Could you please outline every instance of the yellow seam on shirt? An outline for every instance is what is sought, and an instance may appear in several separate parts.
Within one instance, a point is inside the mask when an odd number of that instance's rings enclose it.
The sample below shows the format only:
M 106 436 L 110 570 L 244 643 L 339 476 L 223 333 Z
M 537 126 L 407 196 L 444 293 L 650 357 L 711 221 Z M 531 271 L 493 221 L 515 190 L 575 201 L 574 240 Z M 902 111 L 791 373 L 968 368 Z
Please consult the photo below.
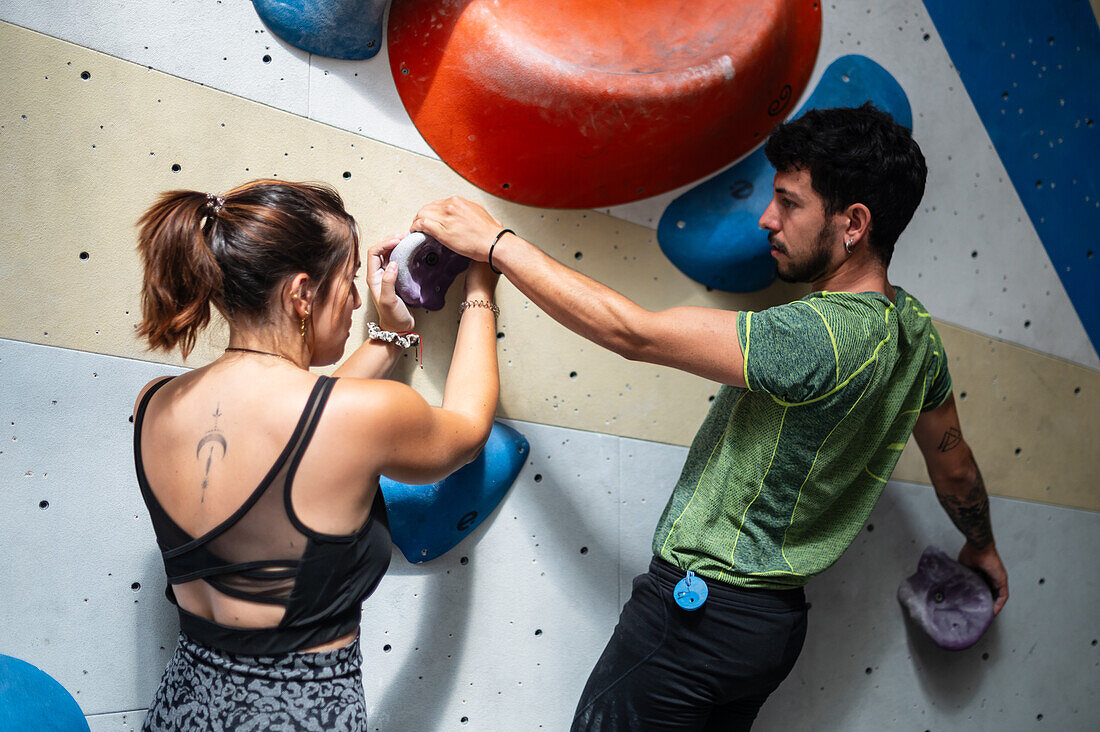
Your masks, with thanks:
M 845 387 L 870 364 L 877 360 L 880 349 L 891 340 L 888 334 L 875 348 L 871 356 L 843 382 L 828 392 L 812 399 L 801 402 L 788 402 L 780 399 L 774 395 L 770 395 L 775 402 L 780 405 L 785 407 L 800 406 L 808 405 L 827 398 Z M 886 309 L 885 316 L 887 320 L 891 311 L 895 308 L 890 304 Z
M 884 479 L 870 472 L 868 468 L 865 467 L 865 472 L 873 478 L 878 481 L 884 484 L 888 483 L 887 479 Z
M 886 449 L 893 450 L 903 450 L 907 444 L 903 442 L 897 443 L 892 443 L 888 445 Z
M 661 553 L 663 554 L 674 532 L 679 521 L 689 508 L 707 471 L 715 454 L 723 442 L 721 436 L 717 441 L 699 478 L 688 503 L 674 522 L 668 533 L 664 542 L 661 548 Z M 746 392 L 742 392 L 737 401 L 731 408 L 731 413 L 735 410 L 741 399 L 743 399 Z
M 793 572 L 794 569 L 785 553 L 785 546 L 788 532 L 793 523 L 795 513 L 805 486 L 808 482 L 821 451 L 831 436 L 840 425 L 852 412 L 864 396 L 870 386 L 870 381 L 865 386 L 859 397 L 855 400 L 849 409 L 841 419 L 837 421 L 835 425 L 821 442 L 804 480 L 800 487 L 796 501 L 792 509 L 790 519 L 788 526 L 784 531 L 783 540 L 781 544 L 781 555 Z
M 745 322 L 746 326 L 745 339 L 745 346 L 743 356 L 743 366 L 746 388 L 752 390 L 751 386 L 749 383 L 748 371 L 749 355 L 752 311 L 747 311 Z
M 761 479 L 760 485 L 757 493 L 744 510 L 736 537 L 730 555 L 730 570 L 734 568 L 734 558 L 738 542 L 743 529 L 745 518 L 752 505 L 761 493 L 768 474 L 773 463 L 781 437 L 786 414 L 788 410 L 785 407 L 781 421 L 772 454 L 767 467 Z
M 800 302 L 810 307 L 817 313 L 822 320 L 830 337 L 831 342 L 834 353 L 834 360 L 836 367 L 836 376 L 834 384 L 839 384 L 840 380 L 839 375 L 839 357 L 837 344 L 833 333 L 825 317 L 812 303 L 803 301 L 795 301 L 796 303 Z

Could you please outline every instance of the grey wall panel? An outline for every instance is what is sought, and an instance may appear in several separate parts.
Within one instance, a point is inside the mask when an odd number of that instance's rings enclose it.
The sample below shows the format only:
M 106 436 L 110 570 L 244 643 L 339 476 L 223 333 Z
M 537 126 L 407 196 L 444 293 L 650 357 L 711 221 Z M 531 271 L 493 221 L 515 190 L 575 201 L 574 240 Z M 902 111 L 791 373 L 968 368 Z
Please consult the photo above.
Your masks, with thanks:
M 365 605 L 362 637 L 365 682 L 372 728 L 413 732 L 432 729 L 566 729 L 587 674 L 611 632 L 618 612 L 618 438 L 522 422 L 510 421 L 531 443 L 529 462 L 499 509 L 470 536 L 444 557 L 423 565 L 410 565 L 396 555 L 389 574 Z
M 633 578 L 647 569 L 652 556 L 652 537 L 665 505 L 677 481 L 688 453 L 688 448 L 626 438 L 621 438 L 620 443 L 621 477 L 620 526 L 620 605 L 624 604 L 631 594 Z
M 0 19 L 189 80 L 303 116 L 309 109 L 309 54 L 283 41 L 267 30 L 250 2 L 209 0 L 178 2 L 171 0 L 115 0 L 107 3 L 94 0 L 6 0 L 0 7 Z
M 941 650 L 907 621 L 895 597 L 899 582 L 914 571 L 923 547 L 934 543 L 954 555 L 963 541 L 928 487 L 891 480 L 859 538 L 832 568 L 810 582 L 806 592 L 811 605 L 807 643 L 793 673 L 762 709 L 757 728 L 862 730 L 907 729 L 1027 730 L 1031 729 L 1090 730 L 1100 728 L 1100 712 L 1090 701 L 1100 679 L 1100 614 L 1100 514 L 997 497 L 990 498 L 997 545 L 1009 572 L 1011 594 L 1007 606 L 978 645 L 961 652 Z M 630 579 L 647 566 L 652 533 L 688 451 L 684 448 L 622 438 L 620 602 L 630 597 Z
M 613 627 L 618 610 L 619 444 L 615 437 L 513 421 L 531 444 L 529 463 L 497 511 L 457 548 L 435 562 L 411 566 L 395 550 L 391 571 L 365 605 L 361 637 L 365 684 L 372 723 L 384 730 L 499 729 L 501 719 L 528 720 L 549 730 L 566 728 L 588 672 Z M 60 680 L 90 716 L 143 708 L 151 700 L 178 631 L 174 610 L 163 597 L 163 568 L 133 474 L 130 411 L 139 388 L 156 375 L 181 372 L 179 368 L 0 339 L 0 415 L 6 428 L 0 456 L 0 546 L 7 560 L 0 567 L 0 586 L 10 589 L 0 607 L 0 652 L 30 661 Z M 94 717 L 97 725 L 127 724 L 120 718 Z
M 1026 730 L 1035 729 L 1090 730 L 1100 728 L 1100 713 L 1093 700 L 1100 681 L 1099 615 L 1095 612 L 1100 594 L 1100 514 L 1001 498 L 990 499 L 998 548 L 1009 571 L 1010 599 L 985 636 L 972 648 L 956 652 L 942 651 L 906 620 L 895 598 L 897 583 L 913 572 L 925 545 L 936 544 L 953 555 L 962 541 L 939 506 L 931 488 L 891 482 L 859 538 L 837 564 L 809 584 L 806 593 L 811 604 L 808 639 L 793 673 L 767 703 L 759 718 L 761 729 L 805 728 L 808 720 L 823 729 L 872 730 L 896 727 L 907 729 Z
M 88 716 L 87 720 L 91 732 L 139 732 L 144 721 L 146 713 L 143 709 L 138 711 L 122 712 L 98 715 Z
M 497 511 L 452 552 L 431 563 L 410 566 L 396 551 L 390 573 L 365 605 L 361 639 L 372 730 L 466 730 L 565 729 L 589 671 L 612 631 L 632 578 L 646 567 L 653 529 L 686 455 L 686 448 L 512 421 L 531 443 L 529 462 Z M 973 649 L 943 652 L 908 625 L 894 596 L 898 582 L 913 571 L 923 547 L 931 542 L 954 552 L 962 542 L 927 487 L 892 481 L 857 541 L 835 566 L 809 584 L 810 632 L 803 654 L 791 676 L 762 710 L 759 728 L 1026 730 L 1039 727 L 1082 730 L 1100 727 L 1100 711 L 1090 702 L 1100 677 L 1100 627 L 1095 609 L 1100 599 L 1100 514 L 1002 498 L 991 499 L 998 544 L 1010 572 L 1011 599 L 986 636 Z M 97 732 L 137 726 L 173 647 L 177 625 L 173 610 L 162 595 L 163 570 L 132 473 L 130 409 L 135 393 L 152 376 L 180 371 L 160 365 L 0 339 L 0 414 L 5 428 L 0 453 L 0 576 L 0 652 L 26 659 L 52 674 L 75 695 Z
M 6 561 L 0 562 L 0 587 L 5 588 L 0 608 L 0 652 L 34 663 L 62 683 L 88 714 L 144 707 L 150 702 L 179 629 L 163 594 L 163 571 L 152 529 L 133 476 L 131 407 L 141 385 L 155 376 L 180 370 L 160 365 L 0 340 L 0 415 L 4 429 L 0 455 L 0 548 Z

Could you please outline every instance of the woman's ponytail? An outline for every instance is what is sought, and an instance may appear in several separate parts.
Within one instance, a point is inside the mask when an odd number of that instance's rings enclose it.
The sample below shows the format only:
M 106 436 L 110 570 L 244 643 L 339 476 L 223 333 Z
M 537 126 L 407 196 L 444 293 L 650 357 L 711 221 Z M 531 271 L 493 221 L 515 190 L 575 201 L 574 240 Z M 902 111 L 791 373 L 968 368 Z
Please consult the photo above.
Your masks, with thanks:
M 212 229 L 217 226 L 217 218 L 224 199 L 200 192 L 176 190 L 162 194 L 158 200 L 137 222 L 140 227 L 138 249 L 144 268 L 144 280 L 141 298 L 142 318 L 137 333 L 148 341 L 150 348 L 169 350 L 178 345 L 184 358 L 193 350 L 198 333 L 210 322 L 210 303 L 217 299 L 222 285 L 222 272 L 210 246 Z

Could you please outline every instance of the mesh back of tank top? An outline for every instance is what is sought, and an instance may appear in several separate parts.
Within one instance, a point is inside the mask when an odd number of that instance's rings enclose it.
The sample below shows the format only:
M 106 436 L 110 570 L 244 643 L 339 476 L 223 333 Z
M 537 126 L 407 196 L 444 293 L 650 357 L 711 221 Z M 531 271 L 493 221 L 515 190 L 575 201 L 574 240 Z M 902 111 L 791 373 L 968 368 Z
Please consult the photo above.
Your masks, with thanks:
M 286 605 L 293 591 L 300 561 L 306 548 L 307 537 L 290 504 L 290 486 L 299 463 L 315 430 L 323 408 L 335 380 L 321 376 L 318 381 L 287 444 L 263 480 L 239 509 L 215 528 L 200 537 L 192 538 L 172 520 L 156 500 L 145 477 L 140 454 L 141 421 L 150 397 L 165 381 L 151 389 L 144 399 L 135 422 L 136 435 L 135 446 L 139 483 L 149 509 L 164 559 L 170 585 L 202 578 L 223 594 L 252 601 Z

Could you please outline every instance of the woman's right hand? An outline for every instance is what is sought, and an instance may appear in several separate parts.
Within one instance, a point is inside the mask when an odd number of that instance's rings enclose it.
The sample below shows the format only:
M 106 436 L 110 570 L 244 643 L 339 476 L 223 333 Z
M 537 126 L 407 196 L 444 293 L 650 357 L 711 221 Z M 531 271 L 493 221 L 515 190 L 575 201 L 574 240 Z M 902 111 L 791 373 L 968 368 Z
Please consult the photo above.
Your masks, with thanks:
M 367 283 L 379 320 L 379 326 L 384 330 L 399 332 L 410 332 L 415 326 L 415 321 L 406 304 L 396 295 L 395 286 L 398 270 L 398 263 L 389 261 L 389 255 L 404 236 L 394 235 L 378 243 L 368 250 L 367 265 Z

